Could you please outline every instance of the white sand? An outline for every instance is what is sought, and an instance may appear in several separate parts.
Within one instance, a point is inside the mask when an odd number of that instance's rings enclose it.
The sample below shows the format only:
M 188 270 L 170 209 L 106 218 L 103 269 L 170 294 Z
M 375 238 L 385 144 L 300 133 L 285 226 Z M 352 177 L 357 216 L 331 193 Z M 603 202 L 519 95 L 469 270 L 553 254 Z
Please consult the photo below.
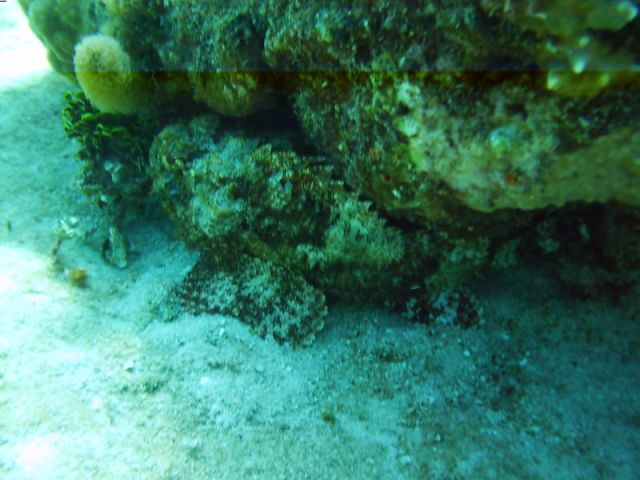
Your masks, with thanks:
M 64 91 L 75 87 L 45 67 L 43 53 L 17 13 L 14 0 L 0 4 L 0 276 L 0 478 L 7 480 L 143 479 L 630 479 L 640 478 L 640 317 L 632 305 L 612 306 L 605 302 L 582 303 L 561 297 L 552 281 L 539 272 L 510 272 L 484 280 L 477 289 L 485 309 L 485 324 L 466 330 L 447 325 L 415 326 L 383 311 L 365 307 L 336 307 L 314 347 L 297 352 L 253 336 L 244 325 L 231 318 L 183 315 L 167 324 L 155 313 L 167 290 L 188 270 L 196 256 L 172 239 L 167 224 L 141 224 L 127 232 L 138 252 L 128 269 L 118 270 L 106 265 L 100 255 L 101 226 L 97 212 L 75 187 L 74 145 L 64 136 L 59 118 Z M 96 228 L 87 238 L 65 241 L 55 262 L 50 253 L 56 221 L 69 216 L 79 217 L 81 226 Z M 84 267 L 90 276 L 87 289 L 71 286 L 65 271 Z M 19 59 L 39 60 L 8 68 Z

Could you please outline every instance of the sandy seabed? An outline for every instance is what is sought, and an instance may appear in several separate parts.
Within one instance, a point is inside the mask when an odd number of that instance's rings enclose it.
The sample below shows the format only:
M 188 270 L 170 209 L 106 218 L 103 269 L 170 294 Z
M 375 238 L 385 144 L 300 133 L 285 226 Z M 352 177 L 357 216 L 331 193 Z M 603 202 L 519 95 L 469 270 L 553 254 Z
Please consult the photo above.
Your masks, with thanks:
M 78 191 L 74 144 L 63 135 L 60 118 L 64 92 L 76 87 L 47 67 L 44 52 L 29 30 L 13 0 L 0 5 L 0 478 L 8 480 L 143 479 L 171 480 L 226 479 L 640 479 L 640 308 L 631 298 L 617 305 L 603 300 L 579 301 L 566 296 L 553 279 L 541 271 L 507 271 L 485 277 L 472 287 L 484 306 L 484 322 L 468 330 L 452 325 L 415 325 L 385 311 L 366 305 L 333 306 L 327 325 L 312 347 L 296 351 L 256 337 L 233 317 L 181 314 L 169 323 L 157 314 L 169 290 L 184 276 L 197 257 L 171 236 L 171 227 L 160 220 L 146 220 L 128 228 L 135 254 L 130 266 L 122 271 L 105 264 L 100 253 L 100 214 Z M 55 224 L 75 216 L 88 234 L 64 242 L 55 258 L 51 255 Z M 69 271 L 80 268 L 88 271 L 88 285 L 81 289 L 68 280 Z

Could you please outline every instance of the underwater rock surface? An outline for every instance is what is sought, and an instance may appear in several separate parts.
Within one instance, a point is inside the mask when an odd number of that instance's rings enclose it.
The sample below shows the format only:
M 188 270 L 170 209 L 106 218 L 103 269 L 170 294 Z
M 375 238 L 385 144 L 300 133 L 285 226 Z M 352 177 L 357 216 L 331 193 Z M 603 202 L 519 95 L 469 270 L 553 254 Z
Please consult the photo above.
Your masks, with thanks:
M 605 292 L 619 296 L 637 281 L 640 259 L 638 242 L 640 194 L 640 22 L 637 3 L 625 0 L 503 2 L 498 0 L 307 2 L 240 0 L 20 0 L 33 29 L 48 49 L 52 67 L 77 81 L 86 97 L 69 97 L 65 118 L 66 133 L 79 140 L 85 191 L 95 198 L 116 228 L 130 215 L 159 201 L 184 239 L 229 273 L 231 258 L 273 273 L 278 291 L 309 290 L 316 302 L 297 301 L 290 311 L 309 319 L 309 336 L 320 326 L 325 297 L 345 300 L 372 295 L 423 322 L 443 311 L 437 298 L 460 298 L 463 281 L 483 267 L 502 268 L 533 259 L 548 259 L 572 288 L 584 295 Z M 297 332 L 294 343 L 305 343 Z

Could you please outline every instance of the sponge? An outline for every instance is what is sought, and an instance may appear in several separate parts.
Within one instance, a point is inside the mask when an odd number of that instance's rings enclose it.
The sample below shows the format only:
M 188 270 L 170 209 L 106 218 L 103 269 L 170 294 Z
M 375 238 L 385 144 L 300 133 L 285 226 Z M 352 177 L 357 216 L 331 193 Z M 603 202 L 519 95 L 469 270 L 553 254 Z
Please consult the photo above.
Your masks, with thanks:
M 84 37 L 75 49 L 74 66 L 76 77 L 85 94 L 96 108 L 105 113 L 132 114 L 147 111 L 150 104 L 151 92 L 147 78 L 148 74 L 133 71 L 130 57 L 115 38 L 101 33 Z

